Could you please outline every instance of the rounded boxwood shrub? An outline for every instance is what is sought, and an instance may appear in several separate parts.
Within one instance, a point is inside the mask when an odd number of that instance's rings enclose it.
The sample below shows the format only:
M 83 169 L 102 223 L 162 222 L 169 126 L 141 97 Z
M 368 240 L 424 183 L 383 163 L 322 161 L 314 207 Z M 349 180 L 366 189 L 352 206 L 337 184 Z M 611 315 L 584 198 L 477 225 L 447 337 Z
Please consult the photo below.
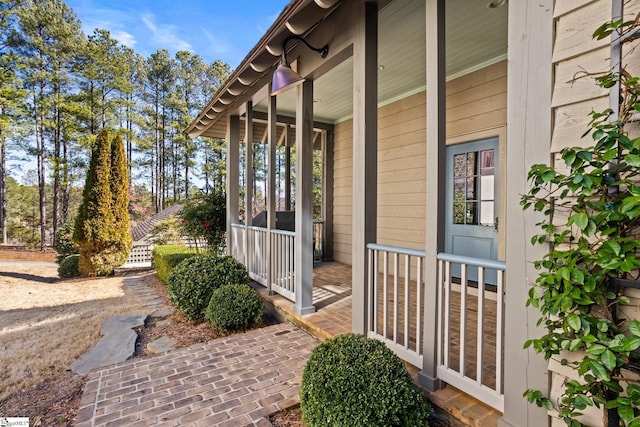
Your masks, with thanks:
M 80 276 L 79 269 L 78 270 L 79 254 L 74 254 L 66 257 L 60 264 L 58 269 L 58 273 L 60 278 L 69 278 L 76 277 Z
M 303 371 L 300 395 L 303 420 L 310 426 L 427 426 L 431 408 L 425 397 L 413 387 L 412 380 L 401 360 L 380 341 L 366 338 L 361 335 L 350 333 L 340 335 L 326 341 L 315 348 Z
M 172 270 L 167 281 L 168 291 L 172 304 L 190 320 L 199 321 L 203 320 L 205 310 L 215 289 L 227 284 L 249 284 L 249 277 L 246 268 L 230 256 L 219 257 L 212 255 L 203 255 L 189 258 L 182 261 Z
M 256 290 L 245 284 L 230 284 L 221 287 L 213 291 L 211 298 L 205 313 L 205 320 L 215 329 L 223 333 L 227 333 L 245 330 L 255 327 L 261 323 L 264 306 L 262 298 Z

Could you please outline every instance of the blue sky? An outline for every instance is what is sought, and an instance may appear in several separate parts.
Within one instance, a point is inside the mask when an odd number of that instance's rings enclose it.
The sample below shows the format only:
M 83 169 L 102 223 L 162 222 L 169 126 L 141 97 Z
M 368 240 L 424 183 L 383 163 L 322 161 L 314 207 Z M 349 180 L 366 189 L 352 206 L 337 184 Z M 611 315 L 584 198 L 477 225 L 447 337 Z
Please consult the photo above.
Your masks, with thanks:
M 91 35 L 96 27 L 110 31 L 112 37 L 145 57 L 161 48 L 167 49 L 172 55 L 179 50 L 187 50 L 199 54 L 207 63 L 219 59 L 235 68 L 275 20 L 289 0 L 64 0 L 74 10 L 82 24 L 83 33 Z

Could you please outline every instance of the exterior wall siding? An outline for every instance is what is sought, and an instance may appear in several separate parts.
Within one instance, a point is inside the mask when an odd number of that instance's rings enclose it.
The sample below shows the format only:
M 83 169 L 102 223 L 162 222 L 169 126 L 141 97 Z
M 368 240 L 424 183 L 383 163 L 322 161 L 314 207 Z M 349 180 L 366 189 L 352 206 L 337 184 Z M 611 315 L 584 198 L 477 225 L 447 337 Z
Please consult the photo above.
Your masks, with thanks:
M 600 88 L 596 85 L 593 75 L 606 72 L 610 69 L 610 38 L 597 41 L 592 38 L 593 31 L 605 22 L 611 20 L 611 0 L 588 1 L 564 0 L 556 0 L 554 11 L 554 26 L 556 30 L 552 61 L 554 76 L 551 109 L 554 122 L 550 152 L 553 164 L 559 169 L 564 169 L 564 164 L 559 154 L 564 147 L 593 145 L 592 137 L 581 138 L 587 129 L 590 118 L 589 113 L 593 111 L 601 111 L 609 107 L 609 90 Z M 550 395 L 553 401 L 559 396 L 567 379 L 576 377 L 573 371 L 551 360 L 548 367 L 551 372 L 551 385 Z M 589 406 L 578 420 L 587 425 L 600 425 L 602 421 L 602 411 Z M 625 19 L 633 19 L 640 10 L 640 2 L 625 2 Z M 627 71 L 638 73 L 637 62 L 622 60 L 631 64 Z M 564 424 L 559 418 L 553 416 L 551 426 Z M 635 314 L 637 307 L 628 307 Z M 633 42 L 637 48 L 639 42 Z M 559 218 L 563 221 L 567 218 Z
M 425 92 L 420 92 L 379 108 L 378 123 L 378 243 L 424 250 L 425 230 L 426 180 L 425 176 L 426 158 L 426 105 Z M 471 140 L 474 133 L 506 126 L 506 107 L 507 67 L 506 60 L 451 81 L 447 85 L 447 135 L 458 142 L 468 135 Z M 334 260 L 351 265 L 352 153 L 352 121 L 348 120 L 335 125 L 334 169 Z

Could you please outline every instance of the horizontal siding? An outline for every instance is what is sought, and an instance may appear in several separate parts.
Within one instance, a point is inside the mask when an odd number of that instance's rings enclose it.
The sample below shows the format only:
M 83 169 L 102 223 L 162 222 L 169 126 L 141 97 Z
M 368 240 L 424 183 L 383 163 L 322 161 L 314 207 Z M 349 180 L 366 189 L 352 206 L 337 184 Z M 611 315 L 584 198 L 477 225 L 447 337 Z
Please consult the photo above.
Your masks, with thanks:
M 447 136 L 451 137 L 476 132 L 480 130 L 494 128 L 502 126 L 506 123 L 507 115 L 507 65 L 506 60 L 447 83 L 446 128 Z
M 592 144 L 592 139 L 581 137 L 588 128 L 590 111 L 604 111 L 609 105 L 608 90 L 599 88 L 596 84 L 593 76 L 608 70 L 610 66 L 610 42 L 609 38 L 599 41 L 593 40 L 592 34 L 601 24 L 611 19 L 611 2 L 607 0 L 588 1 L 564 0 L 556 0 L 554 14 L 556 32 L 553 53 L 554 81 L 552 101 L 552 110 L 554 125 L 550 153 L 556 153 L 566 147 Z M 633 1 L 625 3 L 625 17 L 632 20 L 640 10 L 640 2 Z M 637 61 L 631 61 L 627 57 L 628 70 L 637 73 L 638 69 Z M 626 46 L 625 51 L 631 51 L 634 46 Z M 633 45 L 638 46 L 640 43 L 634 41 Z
M 421 92 L 381 107 L 378 111 L 378 243 L 420 249 L 424 248 L 425 235 L 426 177 L 426 114 L 425 93 Z M 506 125 L 506 105 L 507 65 L 504 61 L 447 83 L 447 136 L 454 136 Z M 351 264 L 352 188 L 352 139 L 353 133 L 352 120 L 336 124 L 334 142 L 334 257 L 336 261 Z
M 553 62 L 555 63 L 575 57 L 584 55 L 586 53 L 597 49 L 608 44 L 609 39 L 597 40 L 592 38 L 593 31 L 606 21 L 611 19 L 611 2 L 607 0 L 599 0 L 599 1 L 588 3 L 577 9 L 556 19 L 556 34 L 553 51 Z
M 335 125 L 334 130 L 334 190 L 333 213 L 334 228 L 333 241 L 333 256 L 335 261 L 341 262 L 347 264 L 351 264 L 352 246 L 351 234 L 352 222 L 352 138 L 353 132 L 352 121 L 349 120 Z
M 585 70 L 589 70 L 589 73 L 597 73 L 606 72 L 609 68 L 609 61 L 610 51 L 609 46 L 604 46 L 594 51 L 589 52 L 579 57 L 563 61 L 555 65 L 555 78 L 552 101 L 552 107 L 558 107 L 608 95 L 608 90 L 600 88 L 596 85 L 593 77 L 585 74 Z
M 577 9 L 582 8 L 586 5 L 594 2 L 598 0 L 556 0 L 554 10 L 554 18 L 558 18 L 565 14 L 569 13 Z

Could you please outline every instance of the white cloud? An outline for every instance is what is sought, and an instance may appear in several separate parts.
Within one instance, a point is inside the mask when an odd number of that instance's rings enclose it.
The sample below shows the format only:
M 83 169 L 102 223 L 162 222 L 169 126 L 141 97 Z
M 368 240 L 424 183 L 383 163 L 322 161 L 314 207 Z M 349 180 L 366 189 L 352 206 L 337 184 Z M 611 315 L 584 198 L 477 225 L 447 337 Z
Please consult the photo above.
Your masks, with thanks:
M 180 32 L 179 28 L 174 25 L 160 24 L 156 24 L 154 14 L 146 13 L 141 16 L 141 19 L 145 25 L 151 32 L 151 37 L 153 40 L 153 44 L 158 45 L 159 48 L 165 48 L 169 50 L 177 51 L 182 50 L 193 51 L 193 46 L 188 42 L 180 37 L 179 32 Z
M 115 30 L 117 31 L 110 31 L 111 37 L 117 40 L 121 44 L 127 47 L 132 48 L 137 44 L 137 41 L 133 35 L 125 31 L 121 31 Z

